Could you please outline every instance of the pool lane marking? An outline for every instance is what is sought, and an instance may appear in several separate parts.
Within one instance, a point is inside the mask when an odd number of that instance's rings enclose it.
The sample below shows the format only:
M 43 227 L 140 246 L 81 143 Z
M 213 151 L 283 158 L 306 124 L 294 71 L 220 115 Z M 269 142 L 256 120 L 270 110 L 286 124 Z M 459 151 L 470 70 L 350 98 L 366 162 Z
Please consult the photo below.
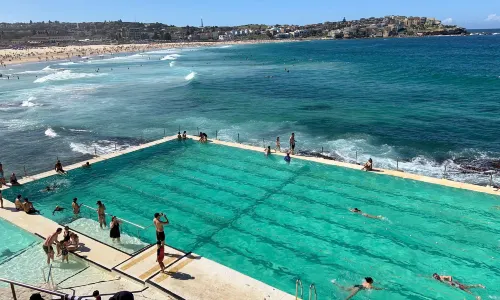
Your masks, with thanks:
M 157 249 L 153 247 L 151 250 L 147 251 L 144 253 L 133 259 L 129 262 L 123 266 L 118 268 L 119 269 L 123 271 L 125 271 L 132 267 L 138 263 L 142 261 L 146 258 L 156 253 Z
M 183 261 L 178 264 L 173 268 L 171 270 L 165 271 L 167 272 L 166 274 L 164 273 L 162 274 L 154 280 L 157 283 L 159 283 L 164 280 L 169 278 L 172 275 L 178 272 L 187 265 L 194 261 L 194 260 L 199 259 L 199 257 L 195 257 L 191 255 L 187 256 L 186 255 L 186 260 Z
M 146 272 L 139 276 L 139 279 L 144 280 L 142 281 L 146 280 L 152 276 L 150 275 L 152 275 L 157 272 L 160 271 L 160 266 L 158 265 L 156 265 L 150 269 Z M 172 257 L 171 257 L 165 261 L 164 260 L 164 265 L 168 266 L 170 264 L 176 260 L 179 258 L 175 256 L 174 256 Z

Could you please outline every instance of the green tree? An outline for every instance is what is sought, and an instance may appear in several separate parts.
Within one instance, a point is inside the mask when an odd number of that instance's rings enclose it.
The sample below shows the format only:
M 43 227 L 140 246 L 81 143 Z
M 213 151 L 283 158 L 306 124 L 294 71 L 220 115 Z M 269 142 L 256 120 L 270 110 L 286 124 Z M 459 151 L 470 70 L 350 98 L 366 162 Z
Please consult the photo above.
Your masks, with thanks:
M 164 40 L 171 40 L 172 38 L 170 33 L 169 32 L 165 32 L 164 36 Z

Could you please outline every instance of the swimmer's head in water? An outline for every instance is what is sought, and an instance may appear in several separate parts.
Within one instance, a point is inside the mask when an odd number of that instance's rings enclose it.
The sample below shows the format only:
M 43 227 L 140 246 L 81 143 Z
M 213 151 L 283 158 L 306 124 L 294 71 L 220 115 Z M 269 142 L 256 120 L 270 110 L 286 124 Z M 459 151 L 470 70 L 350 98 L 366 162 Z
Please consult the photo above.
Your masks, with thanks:
M 357 208 L 355 208 L 354 207 L 353 212 L 360 212 L 362 211 Z
M 440 276 L 436 273 L 435 273 L 431 276 L 434 276 L 432 277 L 438 280 L 440 280 Z
M 73 197 L 73 202 L 77 202 L 78 199 L 75 197 L 74 199 Z
M 373 283 L 373 279 L 370 277 L 365 277 L 365 279 L 364 279 L 367 283 L 372 284 Z

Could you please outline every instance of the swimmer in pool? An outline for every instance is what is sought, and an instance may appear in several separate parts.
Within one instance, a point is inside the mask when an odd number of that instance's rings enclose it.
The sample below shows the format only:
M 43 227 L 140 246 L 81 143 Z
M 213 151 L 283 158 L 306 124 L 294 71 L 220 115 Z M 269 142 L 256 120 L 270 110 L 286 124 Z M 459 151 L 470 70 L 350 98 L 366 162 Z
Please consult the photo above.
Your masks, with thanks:
M 287 151 L 285 158 L 284 156 L 284 160 L 288 163 L 292 162 L 291 161 L 290 153 L 288 152 Z
M 56 206 L 52 213 L 54 216 L 55 212 L 60 212 L 64 210 L 64 208 L 59 206 Z
M 355 213 L 360 214 L 365 217 L 375 219 L 381 219 L 384 217 L 380 216 L 376 216 L 364 213 L 360 210 L 357 208 L 353 208 L 355 209 L 350 209 L 351 212 Z
M 354 285 L 350 287 L 345 287 L 338 284 L 337 284 L 335 280 L 332 280 L 332 283 L 337 286 L 344 290 L 351 292 L 349 296 L 344 300 L 347 300 L 353 298 L 359 291 L 364 290 L 382 290 L 382 288 L 374 287 L 373 284 L 373 279 L 370 277 L 365 277 L 361 285 Z
M 265 155 L 268 156 L 271 154 L 271 149 L 269 145 L 268 147 L 264 149 Z
M 470 285 L 465 285 L 459 282 L 454 280 L 452 276 L 444 275 L 440 275 L 436 273 L 432 274 L 433 278 L 439 281 L 447 284 L 453 287 L 458 288 L 461 290 L 470 294 L 474 294 L 469 290 L 472 288 L 485 288 L 484 286 L 480 284 Z M 476 299 L 481 299 L 480 296 L 476 296 Z

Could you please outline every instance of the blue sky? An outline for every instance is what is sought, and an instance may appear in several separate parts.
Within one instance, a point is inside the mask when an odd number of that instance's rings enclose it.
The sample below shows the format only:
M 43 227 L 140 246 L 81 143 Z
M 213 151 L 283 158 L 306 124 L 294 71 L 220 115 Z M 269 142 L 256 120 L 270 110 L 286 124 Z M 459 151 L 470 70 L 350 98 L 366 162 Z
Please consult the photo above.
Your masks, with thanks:
M 453 24 L 469 28 L 500 28 L 500 0 L 457 0 L 451 1 L 421 0 L 417 1 L 383 0 L 376 1 L 370 0 L 343 1 L 327 0 L 291 0 L 287 1 L 275 0 L 249 0 L 245 1 L 233 0 L 183 0 L 86 0 L 82 1 L 62 0 L 3 0 L 0 12 L 0 22 L 40 21 L 44 20 L 73 21 L 78 22 L 85 21 L 122 20 L 126 21 L 159 22 L 177 25 L 199 25 L 202 16 L 206 25 L 236 25 L 253 23 L 274 24 L 306 24 L 340 20 L 345 16 L 348 20 L 374 16 L 381 16 L 393 14 L 435 17 Z

